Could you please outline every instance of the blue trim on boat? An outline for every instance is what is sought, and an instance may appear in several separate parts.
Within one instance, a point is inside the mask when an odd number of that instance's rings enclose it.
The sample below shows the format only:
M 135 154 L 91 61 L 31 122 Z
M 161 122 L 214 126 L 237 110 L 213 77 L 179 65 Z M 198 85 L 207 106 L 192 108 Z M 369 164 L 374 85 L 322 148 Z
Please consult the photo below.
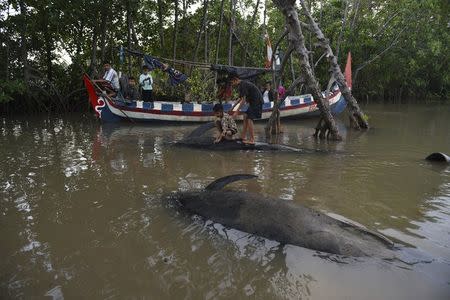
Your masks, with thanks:
M 193 112 L 194 110 L 194 104 L 190 103 L 183 103 L 182 106 L 182 111 L 187 112 Z
M 300 104 L 300 99 L 291 99 L 291 104 L 292 106 L 296 106 Z
M 169 112 L 173 111 L 173 105 L 171 104 L 161 104 L 161 111 L 165 112 Z
M 211 104 L 201 104 L 201 108 L 202 112 L 212 112 L 213 110 L 213 105 Z
M 148 110 L 153 109 L 154 105 L 154 103 L 152 102 L 143 102 L 143 109 Z

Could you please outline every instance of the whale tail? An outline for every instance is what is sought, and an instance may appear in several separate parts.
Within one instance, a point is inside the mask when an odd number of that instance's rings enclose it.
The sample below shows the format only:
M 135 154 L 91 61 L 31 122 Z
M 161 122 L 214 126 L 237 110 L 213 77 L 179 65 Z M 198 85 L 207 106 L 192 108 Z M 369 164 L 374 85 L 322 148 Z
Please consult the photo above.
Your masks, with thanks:
M 211 191 L 215 191 L 220 190 L 227 185 L 231 183 L 236 181 L 250 179 L 257 178 L 258 176 L 250 174 L 234 174 L 236 175 L 231 175 L 223 177 L 220 178 L 214 181 L 207 186 L 206 185 L 205 190 Z

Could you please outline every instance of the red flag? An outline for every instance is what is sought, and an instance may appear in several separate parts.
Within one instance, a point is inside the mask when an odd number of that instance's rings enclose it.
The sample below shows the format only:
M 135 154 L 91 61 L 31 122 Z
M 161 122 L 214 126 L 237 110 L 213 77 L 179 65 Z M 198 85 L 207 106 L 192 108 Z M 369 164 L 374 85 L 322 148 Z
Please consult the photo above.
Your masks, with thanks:
M 351 54 L 349 51 L 348 55 L 345 70 L 345 79 L 349 88 L 351 89 L 352 87 L 352 68 L 351 63 L 352 57 L 351 59 Z

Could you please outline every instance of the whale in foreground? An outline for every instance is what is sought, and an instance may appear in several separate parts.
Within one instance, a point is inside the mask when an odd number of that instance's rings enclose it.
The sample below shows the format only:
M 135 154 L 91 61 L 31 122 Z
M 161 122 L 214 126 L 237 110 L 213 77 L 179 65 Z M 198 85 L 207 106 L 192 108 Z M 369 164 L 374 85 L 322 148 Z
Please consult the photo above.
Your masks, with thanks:
M 335 219 L 323 213 L 289 201 L 268 197 L 253 193 L 222 189 L 228 184 L 239 180 L 256 178 L 258 176 L 247 174 L 238 174 L 224 177 L 216 180 L 202 190 L 176 193 L 173 197 L 180 209 L 203 217 L 226 226 L 286 244 L 290 244 L 319 251 L 346 256 L 360 257 L 365 256 L 374 256 L 389 259 L 395 258 L 392 241 L 382 235 L 359 226 Z

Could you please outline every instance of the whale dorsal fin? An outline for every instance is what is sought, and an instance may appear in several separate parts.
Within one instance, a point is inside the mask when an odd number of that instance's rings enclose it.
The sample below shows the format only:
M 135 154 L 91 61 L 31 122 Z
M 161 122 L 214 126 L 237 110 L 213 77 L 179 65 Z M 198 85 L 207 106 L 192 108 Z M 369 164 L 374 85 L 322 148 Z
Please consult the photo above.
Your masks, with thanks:
M 220 178 L 214 181 L 208 185 L 205 189 L 211 191 L 220 190 L 228 184 L 232 183 L 233 182 L 241 180 L 257 178 L 258 176 L 250 174 L 234 174 L 236 175 L 231 175 Z
M 187 137 L 188 138 L 198 137 L 202 135 L 206 132 L 215 127 L 215 122 L 208 122 L 198 127 L 190 133 Z

